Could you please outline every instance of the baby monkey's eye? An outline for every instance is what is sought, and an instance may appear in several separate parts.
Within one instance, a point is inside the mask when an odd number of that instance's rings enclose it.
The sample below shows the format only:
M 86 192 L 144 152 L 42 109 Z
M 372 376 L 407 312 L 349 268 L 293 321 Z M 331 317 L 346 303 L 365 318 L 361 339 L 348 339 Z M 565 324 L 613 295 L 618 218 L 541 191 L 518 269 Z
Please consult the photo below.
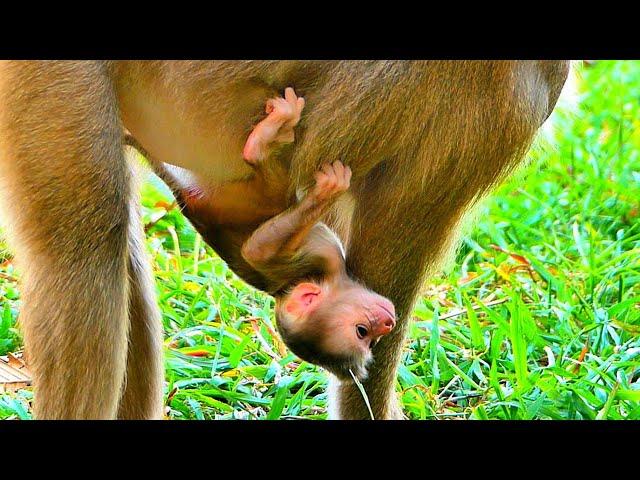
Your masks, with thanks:
M 356 329 L 358 338 L 362 339 L 366 337 L 368 335 L 368 331 L 367 327 L 361 324 L 360 324 L 356 326 Z

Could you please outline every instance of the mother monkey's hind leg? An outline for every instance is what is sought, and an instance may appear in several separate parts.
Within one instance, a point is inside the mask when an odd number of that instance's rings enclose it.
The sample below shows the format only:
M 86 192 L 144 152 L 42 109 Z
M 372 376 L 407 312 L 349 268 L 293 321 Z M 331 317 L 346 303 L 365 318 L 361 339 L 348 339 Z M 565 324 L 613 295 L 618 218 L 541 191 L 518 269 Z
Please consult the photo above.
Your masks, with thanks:
M 369 172 L 353 191 L 355 201 L 347 257 L 348 270 L 370 288 L 394 301 L 399 325 L 374 347 L 374 360 L 364 384 L 375 418 L 402 418 L 402 412 L 395 394 L 396 372 L 400 361 L 411 309 L 425 274 L 433 273 L 451 241 L 456 227 L 465 211 L 504 176 L 523 157 L 536 131 L 553 109 L 568 73 L 568 62 L 434 62 L 414 66 L 424 69 L 418 85 L 403 89 L 413 92 L 412 102 L 424 102 L 408 120 L 402 136 L 414 140 L 391 153 Z M 332 418 L 367 419 L 369 414 L 360 392 L 352 382 L 338 383 L 332 380 L 330 410 Z M 421 125 L 410 126 L 409 120 Z M 345 158 L 357 158 L 344 153 Z
M 113 86 L 105 63 L 87 61 L 9 62 L 0 63 L 0 191 L 4 200 L 3 213 L 9 222 L 7 229 L 22 276 L 22 309 L 18 318 L 24 332 L 26 355 L 34 379 L 34 417 L 39 418 L 115 418 L 125 382 L 129 309 L 142 302 L 130 298 L 130 279 L 137 275 L 129 257 L 136 247 L 129 245 L 132 195 L 131 176 L 122 147 L 122 133 Z M 161 407 L 155 406 L 149 410 L 156 416 Z

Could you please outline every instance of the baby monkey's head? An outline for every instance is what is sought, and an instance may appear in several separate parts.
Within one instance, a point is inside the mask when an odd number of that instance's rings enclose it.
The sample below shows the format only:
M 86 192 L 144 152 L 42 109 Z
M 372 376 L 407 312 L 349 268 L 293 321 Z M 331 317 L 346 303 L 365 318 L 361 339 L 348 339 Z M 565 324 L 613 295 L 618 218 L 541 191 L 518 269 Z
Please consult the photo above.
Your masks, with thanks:
M 319 281 L 307 281 L 299 283 L 281 296 L 276 297 L 276 320 L 279 332 L 287 346 L 297 355 L 304 360 L 323 367 L 341 379 L 351 379 L 349 369 L 359 379 L 365 378 L 367 373 L 367 365 L 372 359 L 371 347 L 384 335 L 388 334 L 394 327 L 396 322 L 394 304 L 388 299 L 375 293 L 349 278 L 337 282 Z

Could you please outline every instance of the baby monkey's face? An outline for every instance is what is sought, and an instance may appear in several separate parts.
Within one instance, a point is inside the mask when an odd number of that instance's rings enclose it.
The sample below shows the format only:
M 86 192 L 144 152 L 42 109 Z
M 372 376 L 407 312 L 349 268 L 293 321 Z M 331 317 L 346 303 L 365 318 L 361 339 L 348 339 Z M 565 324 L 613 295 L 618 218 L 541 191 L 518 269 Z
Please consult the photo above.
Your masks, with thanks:
M 371 349 L 382 336 L 387 334 L 396 326 L 395 307 L 390 300 L 369 290 L 360 284 L 350 280 L 337 283 L 320 283 L 304 282 L 297 285 L 289 293 L 276 300 L 276 318 L 279 330 L 285 342 L 292 351 L 305 360 L 323 367 L 342 379 L 350 378 L 349 370 L 360 379 L 366 378 L 366 367 L 372 357 Z

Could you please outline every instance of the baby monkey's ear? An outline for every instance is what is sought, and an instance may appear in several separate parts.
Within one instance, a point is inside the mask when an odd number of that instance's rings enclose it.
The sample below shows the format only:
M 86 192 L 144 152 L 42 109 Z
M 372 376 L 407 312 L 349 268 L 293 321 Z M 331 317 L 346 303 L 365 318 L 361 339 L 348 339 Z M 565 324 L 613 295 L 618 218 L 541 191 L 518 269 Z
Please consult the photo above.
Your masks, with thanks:
M 297 318 L 305 316 L 315 308 L 321 299 L 323 292 L 320 286 L 314 283 L 308 282 L 302 282 L 294 287 L 287 297 L 284 305 L 286 312 Z

